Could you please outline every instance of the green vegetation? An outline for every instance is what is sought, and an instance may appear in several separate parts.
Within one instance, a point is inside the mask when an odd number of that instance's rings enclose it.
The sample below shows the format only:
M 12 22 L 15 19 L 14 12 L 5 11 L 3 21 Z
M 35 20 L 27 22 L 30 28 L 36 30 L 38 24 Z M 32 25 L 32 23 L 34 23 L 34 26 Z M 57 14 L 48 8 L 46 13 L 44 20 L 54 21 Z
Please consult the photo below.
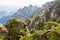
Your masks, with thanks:
M 21 20 L 21 19 L 19 19 L 18 17 L 14 17 L 10 19 L 6 22 L 5 27 L 7 29 L 7 32 L 2 32 L 0 33 L 0 40 L 60 40 L 60 15 L 59 14 L 58 11 L 55 11 L 57 13 L 57 16 L 55 16 L 53 15 L 53 18 L 50 17 L 51 16 L 51 12 L 53 12 L 53 11 L 51 11 L 51 10 L 56 10 L 56 8 L 59 8 L 57 7 L 58 5 L 56 5 L 56 7 L 55 7 L 55 5 L 53 6 L 53 9 L 51 7 L 50 10 L 49 9 L 44 9 L 44 10 L 42 10 L 42 12 L 39 12 L 37 16 L 35 16 L 33 18 L 31 18 L 32 20 L 28 19 L 27 20 Z M 54 13 L 52 13 L 52 14 L 54 14 Z M 49 11 L 48 10 L 49 10 Z

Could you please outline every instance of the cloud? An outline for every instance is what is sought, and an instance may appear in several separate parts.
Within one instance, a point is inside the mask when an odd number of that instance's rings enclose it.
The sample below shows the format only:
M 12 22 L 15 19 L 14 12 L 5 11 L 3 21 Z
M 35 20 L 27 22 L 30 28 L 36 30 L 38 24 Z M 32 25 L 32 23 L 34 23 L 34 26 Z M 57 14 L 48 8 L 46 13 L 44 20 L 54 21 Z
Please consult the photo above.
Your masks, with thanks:
M 6 6 L 14 6 L 21 7 L 31 5 L 29 4 L 40 6 L 45 3 L 49 1 L 53 1 L 51 0 L 0 0 L 0 7 L 1 5 Z

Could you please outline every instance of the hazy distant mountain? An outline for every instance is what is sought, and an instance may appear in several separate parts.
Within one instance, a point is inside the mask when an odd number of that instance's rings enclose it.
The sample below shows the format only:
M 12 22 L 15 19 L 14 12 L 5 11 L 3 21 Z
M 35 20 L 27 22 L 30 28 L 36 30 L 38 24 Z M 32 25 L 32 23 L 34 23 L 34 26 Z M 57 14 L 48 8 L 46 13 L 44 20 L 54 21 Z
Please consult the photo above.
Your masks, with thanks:
M 15 13 L 14 12 L 13 16 L 18 16 L 20 18 L 24 18 L 34 16 L 38 11 L 39 10 L 40 11 L 42 9 L 36 6 L 29 5 L 28 7 L 25 6 L 24 8 L 20 9 Z
M 7 13 L 6 11 L 0 11 L 0 18 L 8 14 Z
M 0 23 L 5 24 L 6 23 L 8 19 L 12 17 L 11 15 L 7 16 L 3 16 L 1 19 L 0 17 Z
M 16 16 L 20 18 L 32 17 L 38 13 L 39 12 L 46 7 L 46 8 L 50 8 L 53 4 L 54 5 L 55 2 L 53 0 L 52 2 L 48 2 L 41 7 L 43 8 L 40 8 L 36 6 L 29 5 L 28 7 L 25 6 L 24 8 L 20 9 L 20 7 L 17 11 L 13 12 L 9 12 L 14 14 L 11 15 L 2 17 L 0 20 L 0 24 L 1 23 L 5 24 L 7 20 L 13 16 Z
M 18 8 L 7 6 L 1 6 L 0 4 L 0 18 L 4 16 L 11 15 L 15 12 Z
M 33 17 L 36 13 L 37 15 L 37 11 L 38 12 L 42 9 L 36 6 L 29 5 L 28 7 L 25 7 L 21 9 L 19 8 L 16 12 L 15 10 L 15 14 L 14 12 L 9 12 L 14 14 L 11 15 L 2 17 L 0 20 L 0 23 L 5 24 L 7 20 L 13 16 L 16 16 L 20 18 Z

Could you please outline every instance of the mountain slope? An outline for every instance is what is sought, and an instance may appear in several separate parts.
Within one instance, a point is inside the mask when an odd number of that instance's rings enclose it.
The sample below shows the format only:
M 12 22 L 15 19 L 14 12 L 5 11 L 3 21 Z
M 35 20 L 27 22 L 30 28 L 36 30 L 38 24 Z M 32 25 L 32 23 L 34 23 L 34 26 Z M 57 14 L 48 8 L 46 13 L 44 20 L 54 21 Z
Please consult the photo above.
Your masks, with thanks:
M 41 8 L 38 8 L 40 7 L 30 5 L 30 6 L 22 8 L 23 9 L 18 9 L 17 12 L 16 12 L 11 15 L 5 16 L 1 18 L 0 19 L 0 23 L 5 24 L 8 19 L 12 17 L 16 16 L 22 19 L 22 18 L 25 19 L 27 17 L 33 17 L 38 11 L 39 10 L 40 12 Z
M 9 16 L 5 16 L 1 18 L 0 19 L 0 23 L 5 24 L 6 23 L 8 19 L 12 17 L 10 14 Z
M 0 22 L 4 24 L 5 24 L 7 20 L 13 16 L 13 17 L 16 16 L 22 19 L 25 19 L 27 17 L 31 18 L 36 15 L 40 13 L 40 10 L 41 12 L 43 8 L 45 8 L 45 7 L 42 7 L 42 8 L 35 6 L 30 5 L 27 7 L 25 6 L 24 8 L 20 9 L 20 7 L 17 11 L 16 10 L 14 14 L 14 11 L 12 15 L 5 16 L 0 19 Z M 49 8 L 51 6 L 53 5 L 51 5 L 50 4 L 54 4 L 55 2 L 54 1 L 50 3 L 46 3 L 48 4 L 48 5 L 45 4 L 43 5 L 46 5 L 46 6 L 50 5 L 50 6 L 48 7 L 46 8 Z
M 6 11 L 0 11 L 0 18 L 8 14 L 7 13 Z
M 12 15 L 14 16 L 18 16 L 20 18 L 32 17 L 33 16 L 37 13 L 38 10 L 40 10 L 42 9 L 36 6 L 29 5 L 28 7 L 23 7 L 25 8 L 20 9 L 14 14 Z

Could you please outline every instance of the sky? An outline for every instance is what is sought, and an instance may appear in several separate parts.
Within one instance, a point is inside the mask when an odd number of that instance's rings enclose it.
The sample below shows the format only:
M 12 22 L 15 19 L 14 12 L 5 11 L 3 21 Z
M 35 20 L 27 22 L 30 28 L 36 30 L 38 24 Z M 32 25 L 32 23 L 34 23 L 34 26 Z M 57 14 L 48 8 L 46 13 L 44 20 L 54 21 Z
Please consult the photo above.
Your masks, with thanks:
M 0 0 L 0 6 L 5 6 L 14 7 L 18 7 L 22 8 L 22 7 L 30 5 L 30 4 L 39 6 L 40 8 L 41 6 L 41 5 L 47 2 L 51 1 L 53 0 Z
M 13 11 L 18 10 L 18 8 L 23 8 L 25 6 L 29 6 L 30 4 L 34 6 L 36 5 L 36 6 L 40 7 L 47 2 L 54 1 L 52 0 L 0 0 L 0 12 L 2 11 L 10 12 Z M 2 14 L 0 13 L 1 16 L 0 17 L 0 18 L 4 16 L 5 15 L 9 15 L 10 14 L 6 13 L 4 15 Z

